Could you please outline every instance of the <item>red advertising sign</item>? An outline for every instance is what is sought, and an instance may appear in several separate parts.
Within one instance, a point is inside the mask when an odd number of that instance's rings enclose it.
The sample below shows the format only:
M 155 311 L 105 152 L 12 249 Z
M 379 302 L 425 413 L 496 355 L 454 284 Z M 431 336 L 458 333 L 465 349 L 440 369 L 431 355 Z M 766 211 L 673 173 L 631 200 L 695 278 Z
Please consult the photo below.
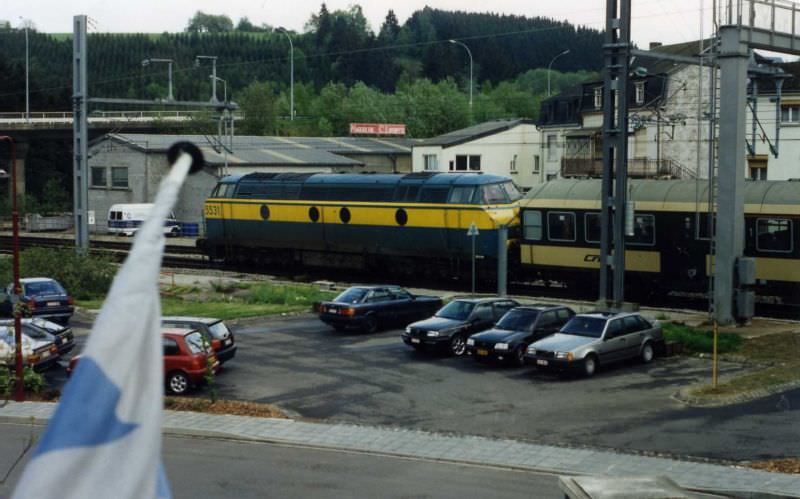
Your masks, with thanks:
M 350 123 L 350 135 L 384 135 L 405 136 L 406 132 L 406 125 L 402 124 L 365 123 Z

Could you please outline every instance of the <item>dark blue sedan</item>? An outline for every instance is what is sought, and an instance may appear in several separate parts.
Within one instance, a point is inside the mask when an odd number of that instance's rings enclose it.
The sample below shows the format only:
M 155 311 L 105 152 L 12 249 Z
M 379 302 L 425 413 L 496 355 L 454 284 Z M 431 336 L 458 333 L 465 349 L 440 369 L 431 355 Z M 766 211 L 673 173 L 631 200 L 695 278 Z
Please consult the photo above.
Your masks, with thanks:
M 74 300 L 56 280 L 48 278 L 24 278 L 20 280 L 22 291 L 21 300 L 25 308 L 25 316 L 39 317 L 63 324 L 67 323 L 73 314 L 74 310 Z M 11 300 L 13 293 L 13 284 L 6 286 L 5 299 L 0 305 L 0 310 L 6 316 L 11 316 L 13 307 Z

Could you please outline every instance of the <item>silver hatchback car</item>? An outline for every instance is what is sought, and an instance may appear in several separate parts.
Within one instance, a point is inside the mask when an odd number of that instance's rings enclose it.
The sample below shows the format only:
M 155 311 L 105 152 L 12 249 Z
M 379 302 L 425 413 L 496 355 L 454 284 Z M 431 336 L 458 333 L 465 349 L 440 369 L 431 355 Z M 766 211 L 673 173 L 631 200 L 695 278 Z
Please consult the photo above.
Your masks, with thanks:
M 638 313 L 619 313 L 593 312 L 576 315 L 555 334 L 531 344 L 527 349 L 526 359 L 534 364 L 538 369 L 560 371 L 577 370 L 588 376 L 593 376 L 598 366 L 625 359 L 639 357 L 645 364 L 653 360 L 656 350 L 663 346 L 663 332 L 658 322 L 646 319 Z

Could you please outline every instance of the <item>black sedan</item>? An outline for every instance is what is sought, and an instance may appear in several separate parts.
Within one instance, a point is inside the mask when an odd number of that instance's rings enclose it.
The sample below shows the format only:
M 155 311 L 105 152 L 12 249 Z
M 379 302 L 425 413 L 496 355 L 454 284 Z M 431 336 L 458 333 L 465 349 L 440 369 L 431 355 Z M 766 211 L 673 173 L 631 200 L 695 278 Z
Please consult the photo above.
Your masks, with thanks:
M 340 331 L 350 328 L 372 333 L 383 327 L 391 325 L 404 325 L 430 315 L 442 305 L 442 301 L 439 297 L 425 296 L 415 296 L 399 286 L 356 286 L 347 289 L 331 301 L 320 303 L 317 308 L 320 320 Z
M 446 350 L 452 355 L 459 356 L 464 353 L 467 339 L 471 334 L 484 330 L 490 327 L 509 310 L 519 305 L 516 301 L 504 298 L 465 298 L 452 300 L 432 317 L 409 325 L 401 336 L 404 342 L 417 350 L 428 349 Z
M 74 310 L 74 303 L 73 299 L 57 280 L 46 278 L 22 278 L 20 282 L 22 294 L 21 299 L 23 303 L 26 316 L 39 317 L 63 324 L 67 323 L 73 314 Z M 0 304 L 0 310 L 6 316 L 13 316 L 13 306 L 11 300 L 13 293 L 13 283 L 6 287 L 5 298 Z
M 471 336 L 467 341 L 467 352 L 477 360 L 489 359 L 491 358 L 512 363 L 519 366 L 524 365 L 527 346 L 533 342 L 555 333 L 575 314 L 569 307 L 537 304 L 515 308 L 503 316 L 492 329 Z

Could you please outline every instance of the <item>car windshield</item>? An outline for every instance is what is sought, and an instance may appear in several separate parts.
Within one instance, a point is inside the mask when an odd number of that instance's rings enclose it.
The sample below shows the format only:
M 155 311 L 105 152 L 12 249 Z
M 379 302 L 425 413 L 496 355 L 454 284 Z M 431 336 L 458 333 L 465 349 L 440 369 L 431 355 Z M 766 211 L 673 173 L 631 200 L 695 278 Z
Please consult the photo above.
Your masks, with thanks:
M 28 337 L 39 340 L 49 340 L 50 337 L 48 333 L 39 328 L 35 327 L 31 325 L 26 325 L 22 327 L 24 332 Z
M 368 291 L 368 290 L 364 288 L 352 287 L 354 288 L 349 288 L 343 292 L 334 299 L 335 302 L 352 303 L 354 304 L 362 302 Z
M 441 309 L 434 315 L 437 317 L 458 320 L 466 320 L 469 316 L 475 306 L 476 303 L 456 300 L 449 303 Z
M 198 332 L 193 332 L 186 335 L 185 338 L 186 343 L 189 349 L 192 354 L 196 354 L 205 351 L 204 345 L 204 341 L 202 335 Z
M 539 313 L 535 310 L 530 310 L 520 309 L 518 310 L 512 310 L 508 312 L 500 319 L 496 325 L 496 328 L 500 329 L 516 331 L 529 330 L 535 321 Z
M 577 316 L 569 320 L 562 328 L 560 332 L 564 334 L 569 334 L 589 337 L 600 338 L 606 323 L 606 319 L 594 317 L 583 317 Z
M 48 295 L 61 294 L 66 294 L 65 290 L 56 282 L 51 280 L 39 281 L 27 283 L 24 286 L 24 294 L 28 296 Z
M 220 321 L 212 325 L 208 328 L 212 336 L 217 339 L 222 339 L 227 338 L 230 334 L 229 330 L 224 322 Z

